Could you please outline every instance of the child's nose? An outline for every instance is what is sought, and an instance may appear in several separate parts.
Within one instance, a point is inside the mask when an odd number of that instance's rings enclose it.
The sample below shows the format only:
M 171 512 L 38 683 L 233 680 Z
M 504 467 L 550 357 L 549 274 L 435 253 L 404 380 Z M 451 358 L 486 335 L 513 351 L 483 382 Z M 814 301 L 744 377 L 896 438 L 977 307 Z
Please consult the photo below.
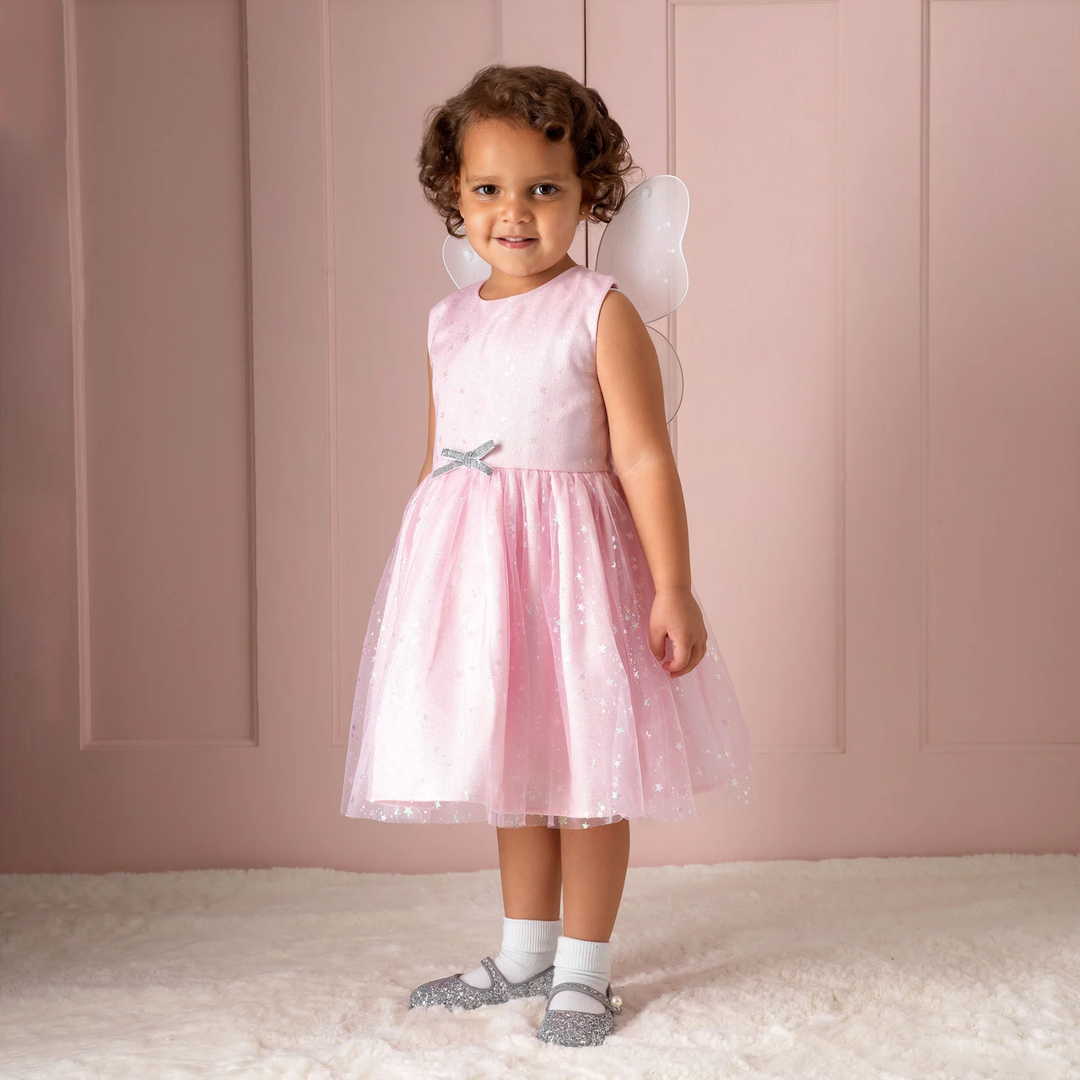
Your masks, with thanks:
M 507 195 L 501 208 L 502 215 L 511 220 L 518 220 L 529 217 L 528 205 L 524 196 L 519 196 Z

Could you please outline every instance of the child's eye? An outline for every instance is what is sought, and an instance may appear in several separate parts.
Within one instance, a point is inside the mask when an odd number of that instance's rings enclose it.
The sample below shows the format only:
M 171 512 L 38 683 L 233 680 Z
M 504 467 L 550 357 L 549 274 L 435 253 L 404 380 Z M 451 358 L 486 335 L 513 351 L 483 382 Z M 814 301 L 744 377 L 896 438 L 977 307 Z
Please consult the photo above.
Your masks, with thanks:
M 473 190 L 478 194 L 483 195 L 488 194 L 484 189 L 496 187 L 492 184 L 477 185 Z M 557 185 L 550 183 L 542 183 L 533 186 L 537 188 L 549 188 L 553 189 L 550 195 L 552 195 L 559 190 Z

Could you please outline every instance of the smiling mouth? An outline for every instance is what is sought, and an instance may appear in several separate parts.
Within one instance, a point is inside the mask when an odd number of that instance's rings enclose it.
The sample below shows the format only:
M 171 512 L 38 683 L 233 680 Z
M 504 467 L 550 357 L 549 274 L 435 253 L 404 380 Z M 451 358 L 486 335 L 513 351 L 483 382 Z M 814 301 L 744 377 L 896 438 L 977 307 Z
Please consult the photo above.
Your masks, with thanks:
M 536 240 L 536 238 L 528 237 L 496 237 L 496 240 L 502 244 L 509 247 L 524 247 Z

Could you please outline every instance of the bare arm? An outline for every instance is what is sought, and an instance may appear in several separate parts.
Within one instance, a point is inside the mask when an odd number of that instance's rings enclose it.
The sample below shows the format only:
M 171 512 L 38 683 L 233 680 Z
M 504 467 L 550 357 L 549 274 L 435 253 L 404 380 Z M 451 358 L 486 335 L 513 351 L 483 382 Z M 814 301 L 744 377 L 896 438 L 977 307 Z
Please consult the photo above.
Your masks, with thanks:
M 660 366 L 647 329 L 632 302 L 624 294 L 611 289 L 601 308 L 597 331 L 597 373 L 606 405 L 613 458 L 657 592 L 650 617 L 650 647 L 659 661 L 664 656 L 664 638 L 670 635 L 674 648 L 668 671 L 672 675 L 689 673 L 704 656 L 707 633 L 699 608 L 692 595 L 688 530 L 683 493 L 667 430 Z
M 428 436 L 426 457 L 424 465 L 418 478 L 417 485 L 433 470 L 433 462 L 435 435 L 436 415 L 432 384 L 432 371 L 429 353 L 428 355 L 429 412 L 428 423 Z

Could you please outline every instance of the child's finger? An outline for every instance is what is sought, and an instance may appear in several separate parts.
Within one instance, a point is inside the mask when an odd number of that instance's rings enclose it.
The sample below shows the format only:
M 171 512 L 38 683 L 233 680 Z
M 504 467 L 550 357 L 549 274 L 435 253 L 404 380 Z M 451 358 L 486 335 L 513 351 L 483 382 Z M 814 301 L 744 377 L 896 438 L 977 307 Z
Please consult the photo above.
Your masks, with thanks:
M 657 660 L 663 662 L 665 653 L 665 643 L 667 636 L 667 631 L 665 627 L 661 626 L 654 626 L 650 625 L 648 638 L 650 649 Z
M 689 660 L 691 655 L 692 650 L 688 647 L 683 639 L 674 641 L 673 656 L 670 664 L 666 665 L 667 669 L 670 673 L 681 671 Z
M 704 654 L 704 647 L 699 644 L 694 644 L 689 651 L 689 656 L 683 668 L 676 670 L 672 667 L 668 669 L 672 677 L 680 677 L 685 675 L 692 671 L 702 659 Z

